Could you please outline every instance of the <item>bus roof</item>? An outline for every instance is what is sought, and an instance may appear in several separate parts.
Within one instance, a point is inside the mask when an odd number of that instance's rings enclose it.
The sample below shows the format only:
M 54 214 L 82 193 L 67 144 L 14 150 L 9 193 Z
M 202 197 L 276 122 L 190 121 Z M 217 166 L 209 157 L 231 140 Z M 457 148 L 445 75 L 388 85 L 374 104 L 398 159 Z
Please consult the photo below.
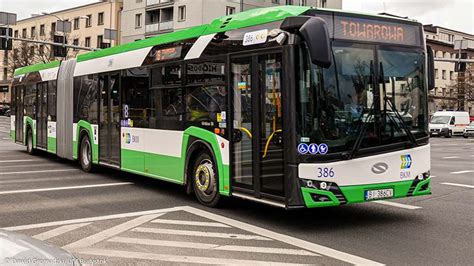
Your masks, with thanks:
M 298 16 L 314 8 L 306 6 L 278 6 L 274 7 L 253 9 L 232 15 L 220 17 L 214 20 L 209 24 L 205 24 L 174 32 L 164 34 L 154 37 L 142 40 L 124 44 L 101 50 L 78 55 L 77 58 L 77 63 L 104 57 L 128 52 L 140 49 L 187 39 L 194 38 L 204 35 L 228 31 L 231 30 L 258 25 L 281 20 L 291 16 Z M 60 61 L 55 61 L 48 63 L 41 63 L 16 69 L 13 76 L 18 76 L 47 69 L 55 68 L 60 66 Z M 359 14 L 340 10 L 326 9 L 321 9 L 317 9 L 337 13 Z M 387 16 L 362 14 L 373 17 L 383 17 L 387 18 Z

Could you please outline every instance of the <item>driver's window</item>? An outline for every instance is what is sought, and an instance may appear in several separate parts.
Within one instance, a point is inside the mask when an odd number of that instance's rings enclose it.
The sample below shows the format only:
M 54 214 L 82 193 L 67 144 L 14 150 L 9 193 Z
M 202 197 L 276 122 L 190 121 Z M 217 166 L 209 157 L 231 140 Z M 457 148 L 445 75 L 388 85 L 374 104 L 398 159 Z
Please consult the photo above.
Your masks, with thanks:
M 450 125 L 455 125 L 455 117 L 453 116 L 450 121 Z

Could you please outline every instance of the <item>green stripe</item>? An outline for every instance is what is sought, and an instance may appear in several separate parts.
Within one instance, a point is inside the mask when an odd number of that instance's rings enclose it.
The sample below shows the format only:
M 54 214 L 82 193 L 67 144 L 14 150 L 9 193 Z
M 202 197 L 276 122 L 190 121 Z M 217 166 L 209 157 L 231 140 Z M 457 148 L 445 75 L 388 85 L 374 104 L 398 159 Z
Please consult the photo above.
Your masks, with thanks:
M 15 76 L 17 76 L 33 72 L 37 72 L 42 70 L 49 69 L 57 67 L 59 67 L 60 63 L 60 61 L 52 61 L 54 62 L 47 63 L 43 63 L 27 66 L 20 68 L 15 70 L 14 75 Z

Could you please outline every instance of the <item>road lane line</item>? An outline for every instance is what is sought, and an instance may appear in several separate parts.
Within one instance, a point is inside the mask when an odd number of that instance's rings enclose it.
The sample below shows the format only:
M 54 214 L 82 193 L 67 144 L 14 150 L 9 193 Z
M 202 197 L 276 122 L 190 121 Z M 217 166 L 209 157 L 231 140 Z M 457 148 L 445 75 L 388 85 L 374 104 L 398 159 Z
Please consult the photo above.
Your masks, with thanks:
M 205 222 L 189 221 L 177 220 L 161 219 L 158 219 L 151 221 L 151 223 L 164 224 L 183 225 L 198 226 L 213 227 L 217 227 L 230 228 L 230 226 L 221 223 L 211 222 Z
M 87 249 L 82 249 L 75 251 L 81 254 L 85 254 L 89 255 L 105 257 L 116 257 L 120 258 L 133 259 L 150 260 L 164 262 L 171 262 L 189 264 L 221 265 L 245 265 L 266 266 L 270 265 L 275 266 L 302 265 L 308 265 L 306 264 L 301 264 L 267 261 L 248 260 L 234 259 L 218 258 L 204 257 L 192 256 L 182 255 L 184 256 L 177 255 L 157 254 L 153 253 L 135 252 L 114 250 L 93 248 L 89 248 Z
M 22 162 L 29 162 L 40 161 L 44 161 L 46 160 L 34 159 L 23 159 L 19 160 L 0 160 L 0 163 L 7 163 Z
M 131 182 L 122 182 L 120 183 L 111 183 L 92 185 L 78 186 L 60 187 L 48 188 L 36 189 L 22 190 L 8 191 L 4 191 L 0 192 L 0 195 L 15 194 L 29 193 L 38 192 L 46 192 L 50 191 L 67 190 L 79 189 L 90 188 L 109 187 L 114 186 L 131 185 L 135 184 Z
M 319 254 L 337 259 L 346 262 L 357 265 L 384 265 L 375 261 L 374 261 L 350 254 L 300 239 L 286 235 L 278 233 L 262 228 L 219 215 L 188 206 L 186 206 L 181 209 L 196 215 L 232 226 L 250 232 L 282 242 Z
M 463 187 L 470 188 L 474 189 L 474 186 L 470 185 L 461 184 L 453 183 L 442 183 L 440 184 L 451 186 Z
M 290 255 L 309 256 L 319 256 L 321 255 L 304 250 L 297 249 L 277 248 L 254 246 L 223 245 L 192 242 L 164 241 L 160 240 L 148 239 L 135 238 L 123 237 L 115 237 L 107 241 L 111 242 L 115 242 L 129 244 L 134 244 L 155 246 L 170 247 L 188 248 L 192 249 L 215 250 L 229 251 L 248 252 L 255 253 L 278 254 Z
M 1 133 L 5 133 L 9 134 L 10 132 L 5 131 L 1 130 L 0 131 Z
M 96 178 L 98 177 L 97 176 L 93 176 L 87 175 L 88 176 L 83 176 L 79 175 L 81 176 L 70 176 L 66 177 L 62 176 L 61 177 L 43 178 L 37 178 L 17 179 L 11 179 L 12 177 L 6 179 L 0 178 L 1 181 L 0 181 L 2 185 L 9 184 L 33 183 L 49 181 L 83 181 L 86 179 L 93 179 L 100 180 Z
M 158 214 L 154 214 L 142 216 L 105 230 L 98 233 L 90 236 L 69 244 L 62 248 L 68 249 L 72 249 L 87 248 L 93 245 L 115 236 L 119 234 L 130 230 L 131 229 L 141 225 L 159 217 L 165 214 L 162 213 Z
M 461 171 L 451 172 L 451 174 L 457 174 L 455 175 L 459 174 L 472 173 L 474 173 L 474 170 L 465 170 Z
M 101 221 L 108 220 L 126 218 L 140 216 L 153 214 L 164 213 L 172 212 L 181 210 L 182 207 L 175 207 L 171 208 L 161 209 L 127 213 L 109 215 L 84 218 L 67 220 L 51 222 L 42 223 L 16 226 L 3 228 L 3 230 L 12 231 L 18 231 L 34 229 L 42 228 L 46 227 L 59 226 L 70 224 L 89 222 Z
M 58 169 L 54 170 L 44 170 L 28 171 L 10 172 L 4 172 L 0 173 L 0 176 L 5 175 L 13 175 L 26 174 L 30 174 L 47 173 L 64 172 L 75 171 L 79 171 L 79 169 Z
M 445 157 L 442 157 L 442 159 L 457 159 L 461 157 L 458 156 L 449 156 Z
M 43 241 L 56 237 L 69 232 L 88 225 L 92 223 L 79 223 L 81 224 L 77 224 L 65 225 L 33 236 L 33 238 Z
M 233 239 L 248 240 L 260 240 L 271 241 L 271 239 L 256 235 L 246 235 L 242 234 L 222 233 L 211 232 L 199 231 L 178 230 L 170 229 L 148 228 L 142 227 L 138 227 L 131 230 L 134 232 L 161 234 L 192 236 L 206 237 L 217 238 Z
M 436 178 L 438 176 L 432 175 L 429 176 L 432 178 Z
M 385 201 L 381 200 L 379 201 L 374 201 L 371 203 L 375 203 L 395 207 L 412 210 L 419 209 L 423 208 L 421 207 L 415 206 L 398 203 L 389 201 Z

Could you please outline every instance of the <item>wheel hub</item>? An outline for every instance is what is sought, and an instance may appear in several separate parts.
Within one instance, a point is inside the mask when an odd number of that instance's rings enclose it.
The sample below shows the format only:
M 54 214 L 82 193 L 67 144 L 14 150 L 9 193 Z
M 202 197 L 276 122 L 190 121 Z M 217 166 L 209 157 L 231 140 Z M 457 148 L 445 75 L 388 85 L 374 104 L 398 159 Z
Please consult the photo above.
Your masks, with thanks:
M 202 192 L 208 194 L 212 193 L 213 187 L 211 184 L 215 183 L 214 182 L 214 177 L 215 179 L 212 163 L 211 163 L 207 161 L 203 161 L 197 168 L 195 174 L 195 179 L 196 187 Z

